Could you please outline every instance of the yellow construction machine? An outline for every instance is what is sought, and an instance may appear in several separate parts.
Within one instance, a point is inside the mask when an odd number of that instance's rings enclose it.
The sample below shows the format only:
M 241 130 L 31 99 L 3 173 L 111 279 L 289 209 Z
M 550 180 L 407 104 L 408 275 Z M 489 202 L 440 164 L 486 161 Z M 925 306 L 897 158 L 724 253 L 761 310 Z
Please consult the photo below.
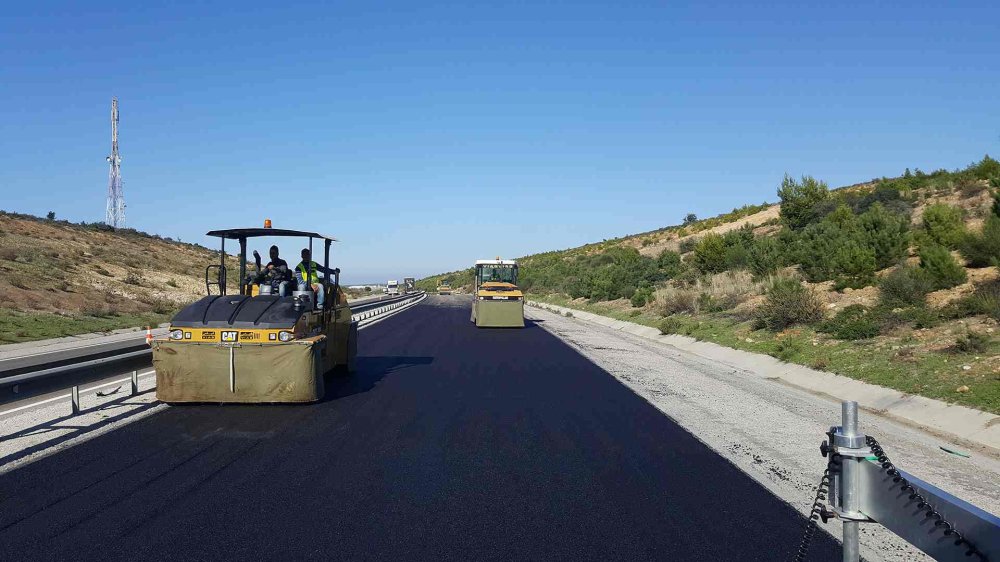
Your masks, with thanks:
M 478 260 L 475 265 L 475 277 L 471 320 L 479 327 L 524 327 L 524 295 L 517 286 L 518 266 L 515 261 L 498 259 L 492 260 Z
M 220 264 L 207 266 L 205 275 L 207 296 L 183 309 L 171 320 L 168 338 L 153 340 L 153 360 L 157 381 L 156 398 L 168 403 L 195 402 L 238 403 L 313 402 L 324 396 L 324 374 L 336 368 L 353 372 L 357 353 L 357 324 L 352 322 L 351 311 L 339 282 L 339 269 L 330 269 L 330 248 L 334 238 L 311 232 L 270 228 L 270 221 L 265 221 L 265 228 L 249 228 L 211 231 L 207 235 L 221 238 Z M 260 267 L 258 255 L 257 272 L 247 272 L 247 240 L 256 237 L 296 237 L 308 239 L 308 247 L 301 251 L 302 260 L 297 267 L 271 267 L 277 260 L 277 247 L 267 268 Z M 239 294 L 227 294 L 226 239 L 239 242 Z M 323 267 L 311 260 L 314 239 L 323 241 Z M 213 285 L 219 294 L 211 294 Z
M 449 280 L 442 279 L 437 287 L 436 291 L 440 295 L 451 295 L 452 291 Z

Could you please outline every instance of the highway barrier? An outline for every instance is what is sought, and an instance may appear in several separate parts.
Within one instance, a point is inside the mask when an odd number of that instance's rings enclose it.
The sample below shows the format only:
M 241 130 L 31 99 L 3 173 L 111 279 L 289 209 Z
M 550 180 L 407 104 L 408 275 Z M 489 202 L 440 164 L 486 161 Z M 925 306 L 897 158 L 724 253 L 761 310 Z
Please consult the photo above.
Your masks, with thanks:
M 935 559 L 943 561 L 1000 560 L 1000 518 L 962 500 L 896 467 L 877 440 L 858 431 L 858 403 L 846 400 L 842 405 L 842 425 L 831 427 L 820 447 L 821 454 L 829 460 L 820 482 L 802 542 L 794 560 L 804 561 L 819 519 L 826 523 L 831 517 L 843 521 L 843 561 L 859 561 L 859 524 L 864 523 L 880 524 Z
M 33 370 L 8 376 L 0 371 L 0 405 L 23 401 L 41 394 L 70 390 L 71 413 L 76 416 L 80 411 L 80 388 L 89 384 L 88 390 L 95 390 L 125 382 L 121 380 L 93 385 L 110 377 L 118 377 L 131 372 L 129 381 L 132 395 L 138 394 L 139 369 L 151 367 L 152 352 L 149 348 L 136 350 L 129 348 L 119 353 L 89 359 L 85 357 L 71 363 L 48 367 L 44 362 Z M 363 303 L 352 306 L 352 322 L 357 323 L 359 328 L 379 320 L 389 314 L 419 302 L 427 295 L 423 291 L 386 299 Z

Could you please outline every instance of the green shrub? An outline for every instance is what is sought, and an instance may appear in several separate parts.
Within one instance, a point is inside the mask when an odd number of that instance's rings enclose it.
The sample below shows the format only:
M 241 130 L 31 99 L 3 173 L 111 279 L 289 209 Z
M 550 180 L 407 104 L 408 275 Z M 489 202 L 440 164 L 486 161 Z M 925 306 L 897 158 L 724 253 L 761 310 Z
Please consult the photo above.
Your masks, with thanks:
M 791 228 L 795 230 L 801 229 L 818 219 L 816 207 L 820 203 L 828 198 L 828 188 L 825 182 L 818 181 L 809 176 L 802 176 L 801 182 L 797 182 L 786 173 L 777 192 L 781 202 L 780 215 L 783 221 Z
M 971 353 L 980 353 L 984 352 L 988 349 L 990 340 L 987 335 L 970 331 L 965 335 L 958 338 L 954 346 L 954 350 L 958 352 Z
M 980 233 L 968 233 L 964 236 L 959 244 L 959 251 L 966 260 L 969 267 L 987 267 L 1000 261 L 1000 217 L 991 214 L 987 219 Z
M 814 292 L 795 279 L 781 278 L 775 280 L 767 290 L 765 300 L 756 311 L 756 325 L 777 331 L 796 324 L 811 324 L 822 320 L 823 316 L 822 304 Z
M 875 280 L 876 262 L 875 252 L 870 248 L 851 241 L 838 247 L 829 259 L 831 268 L 836 274 L 835 289 L 840 290 L 847 288 L 861 288 L 871 285 Z
M 750 251 L 745 245 L 734 245 L 726 248 L 724 256 L 724 270 L 748 269 L 750 260 Z
M 683 239 L 679 243 L 679 250 L 681 254 L 685 254 L 690 252 L 694 250 L 698 243 L 699 239 L 691 237 Z
M 699 270 L 705 273 L 718 273 L 726 270 L 726 246 L 722 236 L 710 232 L 699 240 L 693 251 L 693 263 Z
M 965 269 L 955 260 L 948 249 L 940 245 L 932 244 L 921 247 L 919 252 L 920 260 L 920 267 L 932 284 L 935 290 L 947 289 L 966 282 L 967 276 Z
M 787 257 L 783 245 L 778 238 L 772 237 L 762 237 L 755 240 L 748 253 L 748 268 L 756 277 L 760 278 L 774 273 L 780 268 L 785 265 Z
M 788 337 L 777 340 L 775 349 L 769 354 L 772 356 L 782 361 L 787 362 L 791 361 L 795 356 L 802 352 L 804 345 L 802 341 Z
M 987 153 L 982 160 L 977 163 L 971 164 L 966 170 L 970 175 L 976 179 L 988 179 L 996 176 L 1000 176 L 1000 162 L 992 158 Z
M 681 322 L 675 318 L 670 317 L 666 317 L 659 322 L 658 327 L 662 334 L 669 335 L 678 333 L 681 329 Z
M 953 311 L 955 316 L 959 317 L 983 314 L 1000 321 L 1000 281 L 994 281 L 978 286 L 973 294 L 967 296 L 956 303 L 956 310 Z
M 661 271 L 665 278 L 669 279 L 678 275 L 682 271 L 683 266 L 680 254 L 670 250 L 663 250 L 658 256 L 656 261 L 658 269 Z
M 883 269 L 891 266 L 906 256 L 910 242 L 909 221 L 908 217 L 890 212 L 881 203 L 877 203 L 858 217 L 859 224 L 865 234 L 867 245 L 874 253 L 877 269 Z
M 861 305 L 854 304 L 846 307 L 837 313 L 835 317 L 824 322 L 819 326 L 818 331 L 828 333 L 839 340 L 854 340 L 867 339 L 877 336 L 881 329 L 881 323 L 876 314 L 870 312 Z
M 925 272 L 918 268 L 906 265 L 901 265 L 880 279 L 879 283 L 880 299 L 881 304 L 887 308 L 902 308 L 926 304 L 926 296 L 933 288 L 933 284 Z
M 962 216 L 962 212 L 959 208 L 944 204 L 934 204 L 927 207 L 922 218 L 924 231 L 930 240 L 942 246 L 953 249 L 957 248 L 966 231 Z
M 632 306 L 637 308 L 645 306 L 648 302 L 652 302 L 655 298 L 652 289 L 645 287 L 641 287 L 636 290 L 630 300 Z

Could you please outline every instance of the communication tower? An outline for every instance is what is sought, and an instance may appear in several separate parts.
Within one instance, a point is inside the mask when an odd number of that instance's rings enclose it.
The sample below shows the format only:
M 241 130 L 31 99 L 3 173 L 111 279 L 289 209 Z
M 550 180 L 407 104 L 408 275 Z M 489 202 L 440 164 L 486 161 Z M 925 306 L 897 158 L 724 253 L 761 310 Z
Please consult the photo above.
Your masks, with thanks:
M 118 128 L 119 118 L 117 98 L 113 98 L 111 114 L 112 136 L 112 154 L 106 158 L 110 165 L 108 191 L 106 207 L 106 224 L 115 228 L 122 228 L 126 227 L 125 205 L 120 168 L 121 162 L 118 144 Z

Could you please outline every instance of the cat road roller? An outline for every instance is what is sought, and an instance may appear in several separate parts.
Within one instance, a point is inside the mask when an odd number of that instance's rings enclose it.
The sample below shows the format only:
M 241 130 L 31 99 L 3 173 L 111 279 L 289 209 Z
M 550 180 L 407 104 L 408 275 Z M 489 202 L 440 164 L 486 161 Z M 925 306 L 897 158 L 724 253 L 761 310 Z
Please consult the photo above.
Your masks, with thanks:
M 268 220 L 264 227 L 210 231 L 207 235 L 221 238 L 220 262 L 206 267 L 205 279 L 207 296 L 182 309 L 170 322 L 168 337 L 152 340 L 157 399 L 169 403 L 201 402 L 236 403 L 314 402 L 324 396 L 324 375 L 331 370 L 354 371 L 358 332 L 339 280 L 339 269 L 330 269 L 330 248 L 334 239 L 317 233 L 271 228 Z M 248 272 L 246 240 L 260 237 L 291 237 L 308 239 L 308 246 L 301 250 L 289 244 L 287 255 L 301 255 L 302 261 L 293 266 L 278 258 L 278 247 L 272 247 L 272 261 L 263 268 L 256 252 L 256 271 Z M 239 244 L 239 282 L 237 294 L 227 294 L 226 240 L 236 240 Z M 323 267 L 312 261 L 313 241 L 323 241 Z
M 437 293 L 440 295 L 451 295 L 452 291 L 449 281 L 442 279 L 436 289 Z
M 517 286 L 518 265 L 514 260 L 497 260 L 478 260 L 475 265 L 474 297 L 471 320 L 479 327 L 524 327 L 524 296 Z

